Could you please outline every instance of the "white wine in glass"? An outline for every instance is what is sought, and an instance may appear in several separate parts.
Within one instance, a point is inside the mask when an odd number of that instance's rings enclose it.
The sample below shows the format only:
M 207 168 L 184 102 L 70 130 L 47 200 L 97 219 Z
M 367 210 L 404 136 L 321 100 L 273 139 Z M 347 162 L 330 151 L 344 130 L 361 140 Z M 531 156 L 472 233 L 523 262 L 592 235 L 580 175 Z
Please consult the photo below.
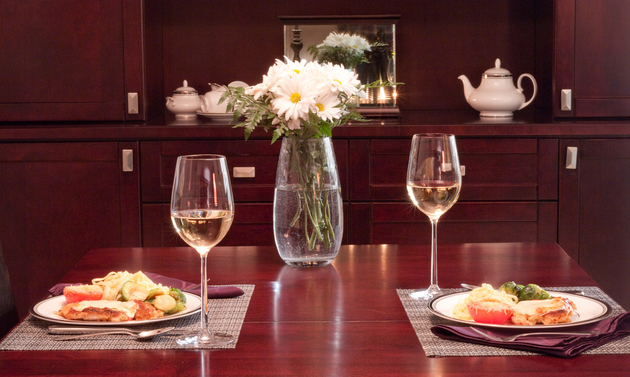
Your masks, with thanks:
M 440 216 L 449 210 L 458 199 L 461 187 L 461 174 L 455 136 L 446 134 L 417 134 L 413 136 L 407 172 L 407 190 L 413 204 L 430 219 L 432 232 L 431 239 L 431 281 L 428 289 L 411 292 L 411 297 L 418 299 L 430 299 L 442 294 L 438 285 L 437 256 L 437 226 Z
M 207 256 L 210 250 L 224 238 L 232 223 L 234 215 L 234 204 L 228 168 L 226 158 L 220 155 L 191 155 L 178 157 L 176 167 L 172 192 L 170 213 L 173 225 L 180 237 L 200 254 L 201 260 L 201 286 L 202 290 L 201 299 L 201 325 L 199 331 L 178 338 L 177 343 L 182 346 L 223 345 L 233 342 L 234 338 L 230 335 L 224 334 L 214 334 L 208 329 Z

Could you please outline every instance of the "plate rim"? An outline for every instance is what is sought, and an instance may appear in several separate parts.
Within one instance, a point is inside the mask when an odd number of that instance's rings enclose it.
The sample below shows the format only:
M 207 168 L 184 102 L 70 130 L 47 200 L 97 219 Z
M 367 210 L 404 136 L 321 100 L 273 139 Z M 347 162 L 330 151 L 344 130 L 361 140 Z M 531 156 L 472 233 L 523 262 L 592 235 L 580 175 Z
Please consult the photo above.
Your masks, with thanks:
M 552 295 L 560 296 L 569 298 L 573 297 L 577 297 L 581 299 L 586 299 L 598 304 L 604 308 L 604 312 L 598 316 L 585 321 L 564 323 L 549 325 L 544 325 L 540 324 L 534 325 L 504 325 L 488 324 L 465 320 L 445 315 L 434 308 L 434 304 L 442 300 L 451 296 L 468 294 L 470 291 L 458 291 L 435 297 L 429 301 L 428 306 L 429 311 L 433 314 L 444 319 L 455 322 L 468 325 L 494 328 L 505 329 L 528 329 L 538 331 L 543 329 L 575 327 L 598 322 L 610 316 L 612 312 L 612 307 L 607 303 L 592 297 L 584 295 L 580 295 L 559 291 L 547 291 Z
M 73 320 L 66 319 L 61 317 L 57 318 L 52 318 L 37 312 L 38 307 L 50 301 L 63 299 L 64 295 L 55 296 L 47 298 L 35 304 L 29 309 L 29 313 L 35 317 L 44 321 L 68 325 L 71 324 L 78 325 L 101 326 L 138 326 L 188 317 L 200 311 L 202 304 L 201 296 L 187 292 L 183 292 L 187 299 L 187 304 L 189 298 L 192 297 L 199 301 L 198 307 L 189 311 L 180 314 L 176 313 L 171 315 L 154 319 L 137 321 L 135 320 L 120 322 L 103 322 L 95 321 Z

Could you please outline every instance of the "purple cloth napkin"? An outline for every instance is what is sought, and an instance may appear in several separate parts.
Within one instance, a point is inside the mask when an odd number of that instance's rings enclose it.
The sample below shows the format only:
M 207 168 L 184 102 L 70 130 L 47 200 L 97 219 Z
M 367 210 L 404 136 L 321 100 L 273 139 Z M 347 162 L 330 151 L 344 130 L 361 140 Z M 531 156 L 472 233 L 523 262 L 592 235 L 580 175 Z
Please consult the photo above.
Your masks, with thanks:
M 173 278 L 163 276 L 155 273 L 145 272 L 145 275 L 155 283 L 179 289 L 183 291 L 198 295 L 201 295 L 201 287 L 194 288 L 196 284 Z M 208 299 L 225 298 L 231 298 L 240 296 L 244 294 L 243 290 L 237 287 L 229 286 L 223 286 L 219 287 L 208 287 Z M 62 295 L 64 287 L 72 285 L 78 285 L 78 283 L 73 284 L 71 283 L 60 283 L 49 289 L 49 293 L 54 296 Z
M 438 325 L 431 328 L 432 332 L 437 336 L 444 339 L 492 346 L 513 349 L 530 351 L 565 358 L 574 357 L 585 351 L 602 345 L 617 339 L 630 335 L 630 313 L 625 313 L 591 324 L 572 328 L 566 331 L 578 331 L 582 332 L 595 331 L 600 333 L 596 335 L 580 336 L 538 336 L 522 337 L 510 342 L 503 342 L 490 340 L 476 333 L 468 327 L 463 327 L 444 325 Z M 515 334 L 513 330 L 509 332 L 483 329 L 488 334 L 499 336 L 504 336 Z

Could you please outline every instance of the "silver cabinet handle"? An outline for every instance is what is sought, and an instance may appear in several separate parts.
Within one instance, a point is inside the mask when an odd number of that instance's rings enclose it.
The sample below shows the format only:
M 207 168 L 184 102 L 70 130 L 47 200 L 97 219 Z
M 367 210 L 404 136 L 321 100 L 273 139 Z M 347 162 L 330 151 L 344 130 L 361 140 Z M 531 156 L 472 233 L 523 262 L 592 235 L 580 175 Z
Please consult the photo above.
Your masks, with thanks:
M 576 147 L 567 147 L 566 164 L 566 169 L 575 169 L 577 168 L 577 164 L 578 148 Z
M 572 90 L 570 89 L 562 89 L 561 92 L 561 110 L 564 111 L 571 111 L 572 107 Z
M 123 172 L 132 172 L 134 163 L 133 162 L 133 150 L 131 149 L 123 149 L 122 152 L 122 168 Z
M 138 93 L 130 93 L 132 92 L 128 93 L 128 114 L 138 114 L 139 105 L 138 104 Z
M 255 176 L 255 167 L 234 167 L 233 170 L 233 177 L 236 178 L 254 178 Z
M 461 176 L 465 176 L 466 170 L 466 169 L 465 165 L 460 165 L 460 170 Z

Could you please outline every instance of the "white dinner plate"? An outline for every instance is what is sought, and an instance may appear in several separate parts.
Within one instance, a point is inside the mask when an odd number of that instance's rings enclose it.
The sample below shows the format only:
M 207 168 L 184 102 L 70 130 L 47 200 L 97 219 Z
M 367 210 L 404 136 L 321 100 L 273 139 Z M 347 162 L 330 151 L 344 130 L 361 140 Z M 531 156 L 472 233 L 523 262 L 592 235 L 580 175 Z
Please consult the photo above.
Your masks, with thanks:
M 453 316 L 452 311 L 453 307 L 462 299 L 466 298 L 470 292 L 457 292 L 436 297 L 429 302 L 429 310 L 434 314 L 440 317 L 453 321 L 470 325 L 489 327 L 515 329 L 530 329 L 570 327 L 582 325 L 599 321 L 605 318 L 611 313 L 611 309 L 609 305 L 596 299 L 580 295 L 561 292 L 549 292 L 551 296 L 556 296 L 569 298 L 576 306 L 571 322 L 552 325 L 543 325 L 541 324 L 532 326 L 507 324 L 500 325 L 479 323 L 477 322 L 460 319 Z
M 205 113 L 198 111 L 197 114 L 218 122 L 220 121 L 225 122 L 229 122 L 233 120 L 233 113 Z
M 133 326 L 165 321 L 189 316 L 198 312 L 201 307 L 201 300 L 200 296 L 184 292 L 186 299 L 186 309 L 177 313 L 165 316 L 160 318 L 148 320 L 136 320 L 121 322 L 106 322 L 75 320 L 69 320 L 54 313 L 66 305 L 66 300 L 63 295 L 52 297 L 42 301 L 36 304 L 31 308 L 30 312 L 33 316 L 46 321 L 64 324 L 106 326 Z

